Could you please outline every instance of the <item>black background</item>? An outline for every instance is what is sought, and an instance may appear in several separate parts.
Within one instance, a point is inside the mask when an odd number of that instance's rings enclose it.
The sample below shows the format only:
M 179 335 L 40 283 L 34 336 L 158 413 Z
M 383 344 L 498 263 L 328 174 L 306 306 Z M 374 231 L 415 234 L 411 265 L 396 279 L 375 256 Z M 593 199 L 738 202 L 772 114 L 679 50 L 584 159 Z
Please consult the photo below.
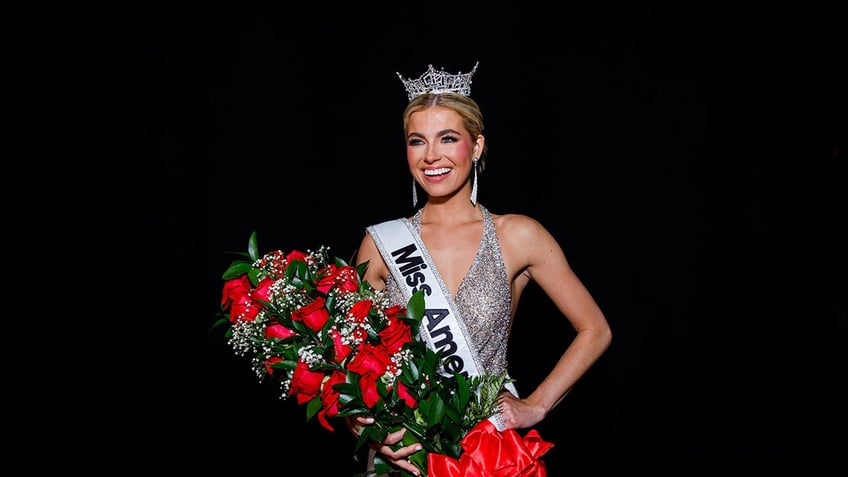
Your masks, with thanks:
M 147 272 L 159 321 L 154 387 L 156 416 L 145 461 L 192 475 L 295 475 L 312 468 L 312 475 L 351 475 L 353 441 L 342 429 L 332 433 L 305 419 L 304 410 L 255 380 L 246 362 L 231 353 L 220 331 L 209 331 L 220 299 L 221 272 L 255 229 L 261 250 L 330 246 L 336 256 L 350 257 L 368 224 L 412 213 L 410 182 L 405 162 L 400 115 L 407 99 L 396 72 L 415 78 L 429 65 L 465 72 L 480 61 L 471 92 L 484 111 L 490 164 L 480 181 L 480 201 L 495 213 L 523 213 L 537 218 L 559 239 L 571 263 L 607 314 L 614 333 L 613 345 L 573 392 L 536 429 L 556 445 L 545 457 L 550 476 L 626 475 L 819 474 L 843 449 L 844 394 L 837 393 L 837 378 L 844 378 L 846 318 L 843 235 L 845 166 L 837 154 L 837 128 L 842 96 L 835 39 L 842 5 L 690 5 L 629 3 L 537 7 L 526 2 L 476 6 L 425 4 L 175 3 L 171 6 L 142 4 L 126 7 L 111 25 L 115 37 L 90 38 L 102 44 L 120 41 L 118 61 L 127 60 L 129 85 L 111 93 L 130 118 L 120 150 L 140 157 L 144 211 L 141 265 Z M 516 317 L 510 367 L 520 390 L 529 393 L 561 353 L 572 332 L 536 288 L 529 288 Z M 45 34 L 64 22 L 58 13 L 32 8 L 27 17 L 41 28 L 24 42 L 24 64 L 41 65 L 60 56 L 59 39 Z M 24 69 L 12 71 L 12 79 L 27 77 Z M 34 111 L 21 122 L 41 120 Z

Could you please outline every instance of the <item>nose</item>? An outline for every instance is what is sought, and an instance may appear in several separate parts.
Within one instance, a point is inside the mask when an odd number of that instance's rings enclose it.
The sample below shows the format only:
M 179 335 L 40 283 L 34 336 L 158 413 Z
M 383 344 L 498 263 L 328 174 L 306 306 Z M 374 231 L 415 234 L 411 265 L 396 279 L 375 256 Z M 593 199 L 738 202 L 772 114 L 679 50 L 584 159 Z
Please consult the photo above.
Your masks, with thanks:
M 440 152 L 437 149 L 436 145 L 431 145 L 427 147 L 424 159 L 429 165 L 439 160 L 441 156 Z

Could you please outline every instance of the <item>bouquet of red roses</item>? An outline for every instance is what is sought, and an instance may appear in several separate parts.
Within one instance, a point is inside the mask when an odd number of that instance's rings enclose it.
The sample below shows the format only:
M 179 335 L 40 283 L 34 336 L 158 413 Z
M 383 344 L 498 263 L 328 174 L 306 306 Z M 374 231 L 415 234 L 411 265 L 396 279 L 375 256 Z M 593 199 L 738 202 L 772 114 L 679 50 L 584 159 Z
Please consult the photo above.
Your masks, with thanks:
M 326 246 L 314 251 L 272 251 L 259 256 L 255 231 L 250 237 L 247 253 L 240 252 L 223 275 L 220 319 L 212 326 L 229 325 L 225 335 L 236 355 L 249 357 L 258 380 L 277 382 L 283 398 L 294 397 L 305 406 L 308 420 L 316 416 L 322 426 L 333 432 L 332 418 L 361 414 L 374 416 L 374 424 L 365 427 L 356 445 L 356 450 L 369 439 L 383 440 L 388 433 L 406 427 L 403 446 L 419 441 L 424 449 L 409 458 L 425 475 L 438 476 L 480 475 L 494 471 L 503 476 L 546 476 L 544 464 L 538 459 L 553 445 L 542 441 L 533 430 L 523 440 L 513 431 L 498 432 L 486 418 L 496 413 L 497 395 L 507 381 L 506 376 L 481 375 L 468 378 L 459 374 L 447 376 L 441 373 L 441 354 L 430 349 L 417 337 L 424 306 L 423 294 L 417 293 L 405 305 L 389 303 L 386 295 L 362 279 L 366 264 L 355 267 L 330 255 Z M 398 469 L 377 458 L 377 474 Z M 496 445 L 502 451 L 492 453 Z

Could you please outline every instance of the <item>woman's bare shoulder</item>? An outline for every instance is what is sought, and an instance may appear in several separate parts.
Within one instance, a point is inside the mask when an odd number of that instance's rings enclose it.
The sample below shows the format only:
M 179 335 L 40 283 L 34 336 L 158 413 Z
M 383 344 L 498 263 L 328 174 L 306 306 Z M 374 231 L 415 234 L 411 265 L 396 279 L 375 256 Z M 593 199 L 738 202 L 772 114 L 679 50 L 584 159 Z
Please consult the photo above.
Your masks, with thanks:
M 372 237 L 366 233 L 363 238 L 359 248 L 357 252 L 355 261 L 357 265 L 367 263 L 365 274 L 365 279 L 379 290 L 385 288 L 385 279 L 388 274 L 388 269 Z
M 373 239 L 370 234 L 366 233 L 363 237 L 357 252 L 357 264 L 361 263 L 367 260 L 373 259 L 375 257 L 379 256 L 379 251 Z
M 498 230 L 499 236 L 520 238 L 532 238 L 541 233 L 546 233 L 545 229 L 538 220 L 526 215 L 514 213 L 508 213 L 506 214 L 491 214 L 497 231 Z

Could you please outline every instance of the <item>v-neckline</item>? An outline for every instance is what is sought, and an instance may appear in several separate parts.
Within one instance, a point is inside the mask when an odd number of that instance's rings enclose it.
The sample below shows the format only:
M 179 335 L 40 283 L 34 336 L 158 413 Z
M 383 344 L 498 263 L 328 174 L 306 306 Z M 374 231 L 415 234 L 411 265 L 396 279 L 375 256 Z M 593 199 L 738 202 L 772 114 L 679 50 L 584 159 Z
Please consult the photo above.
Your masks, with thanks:
M 433 265 L 433 272 L 441 285 L 450 298 L 455 301 L 458 297 L 460 290 L 462 290 L 467 279 L 476 265 L 483 250 L 484 243 L 487 224 L 489 217 L 487 210 L 480 204 L 477 205 L 481 210 L 483 216 L 481 233 L 478 245 L 472 260 L 458 284 L 455 295 L 449 288 L 438 268 L 433 257 L 424 241 L 421 231 L 422 225 L 421 220 L 424 209 L 419 209 L 410 221 L 415 227 L 418 233 L 423 251 L 429 257 Z

